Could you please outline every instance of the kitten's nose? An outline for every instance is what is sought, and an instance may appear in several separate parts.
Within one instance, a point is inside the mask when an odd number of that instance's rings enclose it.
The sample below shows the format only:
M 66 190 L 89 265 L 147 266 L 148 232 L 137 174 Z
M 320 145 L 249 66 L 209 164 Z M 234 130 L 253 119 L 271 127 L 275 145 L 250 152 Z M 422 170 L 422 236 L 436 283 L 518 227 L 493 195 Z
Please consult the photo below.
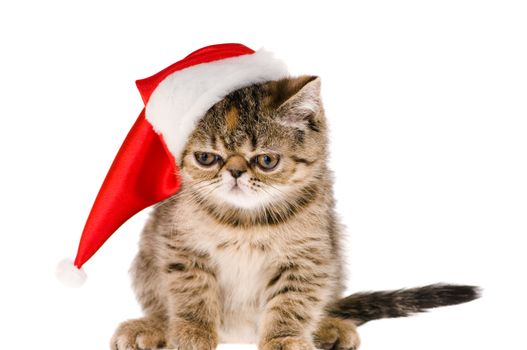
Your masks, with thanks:
M 229 171 L 234 178 L 237 178 L 241 176 L 244 171 L 243 171 L 236 169 L 230 169 Z
M 247 171 L 247 163 L 245 159 L 241 156 L 237 155 L 229 158 L 226 163 L 226 170 L 230 172 L 231 174 L 235 179 L 240 177 L 243 173 Z

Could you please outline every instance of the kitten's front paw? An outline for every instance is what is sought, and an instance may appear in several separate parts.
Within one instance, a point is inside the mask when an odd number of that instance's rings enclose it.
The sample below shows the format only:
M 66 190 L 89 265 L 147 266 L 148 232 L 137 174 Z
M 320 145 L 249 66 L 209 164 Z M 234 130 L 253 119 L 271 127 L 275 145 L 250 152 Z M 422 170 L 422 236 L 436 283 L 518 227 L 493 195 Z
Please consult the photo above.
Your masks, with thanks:
M 208 328 L 202 325 L 195 325 L 188 322 L 176 322 L 171 328 L 169 335 L 169 348 L 172 348 L 180 350 L 215 350 L 218 344 L 218 338 L 214 329 Z
M 314 334 L 314 341 L 317 348 L 327 350 L 357 350 L 360 344 L 360 339 L 356 330 L 356 326 L 352 321 L 329 317 L 325 317 L 320 322 Z
M 125 321 L 119 325 L 111 341 L 111 350 L 149 350 L 165 348 L 166 344 L 162 323 L 158 320 L 150 318 L 142 318 L 140 319 Z
M 282 338 L 275 338 L 264 344 L 259 347 L 260 350 L 315 350 L 314 345 L 312 342 L 305 340 L 301 338 L 291 337 L 284 337 Z

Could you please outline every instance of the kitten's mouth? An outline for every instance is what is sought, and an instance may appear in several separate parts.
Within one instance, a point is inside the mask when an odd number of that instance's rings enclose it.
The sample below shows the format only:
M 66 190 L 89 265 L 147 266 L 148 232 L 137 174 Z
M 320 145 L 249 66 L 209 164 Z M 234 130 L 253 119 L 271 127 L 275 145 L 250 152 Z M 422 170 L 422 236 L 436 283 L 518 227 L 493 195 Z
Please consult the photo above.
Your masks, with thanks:
M 240 185 L 236 180 L 230 189 L 230 192 L 235 193 L 241 193 L 239 194 L 243 193 L 243 191 Z

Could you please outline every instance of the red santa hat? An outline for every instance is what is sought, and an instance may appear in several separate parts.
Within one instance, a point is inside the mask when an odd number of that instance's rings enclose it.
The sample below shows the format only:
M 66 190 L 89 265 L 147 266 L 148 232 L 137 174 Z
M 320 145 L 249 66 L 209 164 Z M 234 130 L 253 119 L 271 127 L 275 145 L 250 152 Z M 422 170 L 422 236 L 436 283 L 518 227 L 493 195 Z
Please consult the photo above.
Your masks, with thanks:
M 178 163 L 185 145 L 196 124 L 209 108 L 233 91 L 252 84 L 279 79 L 288 76 L 287 68 L 284 63 L 265 50 L 254 51 L 242 44 L 220 44 L 199 49 L 181 60 L 150 77 L 136 82 L 145 106 L 123 143 L 106 177 L 96 198 L 82 233 L 75 261 L 65 260 L 60 263 L 57 269 L 57 277 L 70 286 L 81 286 L 87 276 L 81 268 L 123 223 L 140 211 L 177 193 L 180 186 L 180 180 L 178 174 Z

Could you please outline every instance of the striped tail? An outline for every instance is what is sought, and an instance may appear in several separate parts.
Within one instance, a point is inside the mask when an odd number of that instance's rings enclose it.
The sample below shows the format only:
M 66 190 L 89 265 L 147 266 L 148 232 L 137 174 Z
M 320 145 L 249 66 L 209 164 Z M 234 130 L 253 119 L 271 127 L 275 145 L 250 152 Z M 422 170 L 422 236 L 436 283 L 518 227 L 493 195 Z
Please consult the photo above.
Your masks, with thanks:
M 473 286 L 441 284 L 435 284 L 422 287 L 390 291 L 362 292 L 354 294 L 339 300 L 329 306 L 327 310 L 330 316 L 354 320 L 358 326 L 372 320 L 387 318 L 406 317 L 421 312 L 425 312 L 429 309 L 439 307 L 459 304 L 471 301 L 480 297 L 480 288 Z

